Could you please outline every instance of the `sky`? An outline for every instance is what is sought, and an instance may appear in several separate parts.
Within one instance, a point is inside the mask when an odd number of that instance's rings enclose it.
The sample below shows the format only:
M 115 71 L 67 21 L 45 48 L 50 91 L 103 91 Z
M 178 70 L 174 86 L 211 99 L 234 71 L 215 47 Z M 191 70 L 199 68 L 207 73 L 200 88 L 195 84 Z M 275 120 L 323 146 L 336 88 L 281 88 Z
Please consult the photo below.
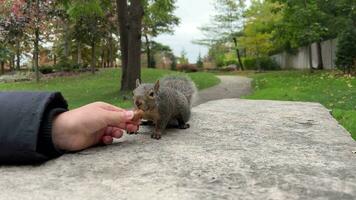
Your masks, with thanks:
M 176 27 L 173 35 L 163 34 L 154 39 L 154 40 L 169 46 L 171 47 L 175 55 L 177 56 L 181 55 L 182 50 L 186 50 L 188 58 L 190 62 L 195 63 L 200 52 L 202 56 L 206 55 L 208 51 L 207 47 L 194 44 L 192 44 L 192 40 L 202 39 L 203 36 L 199 29 L 203 25 L 209 23 L 211 17 L 214 13 L 213 4 L 213 0 L 177 0 L 177 8 L 175 12 L 176 16 L 180 17 L 180 25 Z

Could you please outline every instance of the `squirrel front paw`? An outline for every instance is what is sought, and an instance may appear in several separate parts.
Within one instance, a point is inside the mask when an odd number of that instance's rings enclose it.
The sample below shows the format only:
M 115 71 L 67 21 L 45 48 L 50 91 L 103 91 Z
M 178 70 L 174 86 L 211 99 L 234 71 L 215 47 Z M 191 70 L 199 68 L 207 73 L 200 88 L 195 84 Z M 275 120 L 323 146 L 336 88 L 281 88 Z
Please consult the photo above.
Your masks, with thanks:
M 182 124 L 179 124 L 179 129 L 186 129 L 190 128 L 190 124 L 186 123 Z
M 159 140 L 160 138 L 161 140 L 161 133 L 152 133 L 151 136 L 151 138 Z

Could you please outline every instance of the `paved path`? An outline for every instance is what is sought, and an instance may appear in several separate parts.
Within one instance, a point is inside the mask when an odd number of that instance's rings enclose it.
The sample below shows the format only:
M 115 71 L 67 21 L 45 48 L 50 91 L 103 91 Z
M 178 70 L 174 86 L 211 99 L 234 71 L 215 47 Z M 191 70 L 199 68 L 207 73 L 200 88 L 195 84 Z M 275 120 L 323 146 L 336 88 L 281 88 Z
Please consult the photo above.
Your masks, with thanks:
M 198 93 L 198 98 L 194 105 L 198 105 L 212 100 L 224 99 L 229 98 L 238 98 L 251 92 L 251 83 L 252 79 L 246 77 L 238 76 L 218 76 L 218 77 L 221 81 L 221 83 L 213 87 L 203 90 Z
M 151 128 L 143 127 L 138 135 L 127 135 L 110 146 L 89 149 L 75 154 L 68 154 L 39 166 L 7 167 L 0 167 L 0 199 L 9 200 L 45 200 L 49 199 L 64 200 L 119 200 L 123 199 L 146 200 L 160 200 L 164 199 L 175 200 L 205 200 L 226 199 L 261 200 L 270 199 L 274 200 L 297 199 L 306 200 L 323 199 L 352 200 L 356 199 L 356 155 L 351 152 L 356 150 L 356 144 L 345 129 L 340 126 L 325 107 L 316 103 L 285 102 L 279 101 L 259 101 L 235 99 L 226 99 L 204 103 L 193 108 L 193 114 L 190 129 L 183 130 L 171 129 L 159 140 L 150 139 Z

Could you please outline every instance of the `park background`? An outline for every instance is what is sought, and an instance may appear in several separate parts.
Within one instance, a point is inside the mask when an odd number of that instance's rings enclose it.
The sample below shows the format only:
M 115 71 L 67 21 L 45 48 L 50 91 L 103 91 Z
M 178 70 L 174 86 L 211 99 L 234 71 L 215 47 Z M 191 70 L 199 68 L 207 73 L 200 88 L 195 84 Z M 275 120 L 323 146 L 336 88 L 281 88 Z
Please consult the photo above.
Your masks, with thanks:
M 330 109 L 332 114 L 351 134 L 356 140 L 356 83 L 355 76 L 356 44 L 356 0 L 255 0 L 249 1 L 227 0 L 196 1 L 192 3 L 182 0 L 115 0 L 42 0 L 0 0 L 0 91 L 26 90 L 59 91 L 63 93 L 72 109 L 94 101 L 103 101 L 127 108 L 132 107 L 131 92 L 135 85 L 135 80 L 139 78 L 146 82 L 152 82 L 166 74 L 184 74 L 190 76 L 200 90 L 216 85 L 220 81 L 215 75 L 234 75 L 253 77 L 253 93 L 243 98 L 318 102 Z M 196 18 L 201 19 L 201 25 Z M 195 23 L 187 24 L 190 20 Z

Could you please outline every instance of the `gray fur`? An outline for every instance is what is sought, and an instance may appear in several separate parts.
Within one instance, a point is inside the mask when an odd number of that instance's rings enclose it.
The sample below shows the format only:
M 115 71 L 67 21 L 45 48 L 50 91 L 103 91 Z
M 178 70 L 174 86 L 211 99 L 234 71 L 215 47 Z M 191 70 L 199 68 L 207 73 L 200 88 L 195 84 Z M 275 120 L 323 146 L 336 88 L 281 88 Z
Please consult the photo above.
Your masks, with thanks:
M 176 76 L 171 75 L 163 77 L 160 81 L 162 87 L 165 87 L 172 88 L 182 93 L 187 99 L 190 105 L 191 106 L 196 98 L 197 90 L 195 83 L 189 78 L 185 76 Z
M 154 84 L 140 84 L 134 91 L 134 100 L 143 103 L 139 106 L 135 106 L 148 113 L 153 111 L 157 108 L 158 115 L 158 119 L 147 119 L 153 121 L 156 125 L 156 129 L 152 137 L 159 139 L 162 131 L 164 131 L 168 123 L 174 120 L 178 121 L 178 125 L 181 127 L 185 127 L 186 123 L 189 121 L 191 113 L 191 107 L 195 96 L 197 92 L 196 86 L 189 78 L 181 76 L 166 76 Z M 154 93 L 153 98 L 151 95 L 153 91 Z

